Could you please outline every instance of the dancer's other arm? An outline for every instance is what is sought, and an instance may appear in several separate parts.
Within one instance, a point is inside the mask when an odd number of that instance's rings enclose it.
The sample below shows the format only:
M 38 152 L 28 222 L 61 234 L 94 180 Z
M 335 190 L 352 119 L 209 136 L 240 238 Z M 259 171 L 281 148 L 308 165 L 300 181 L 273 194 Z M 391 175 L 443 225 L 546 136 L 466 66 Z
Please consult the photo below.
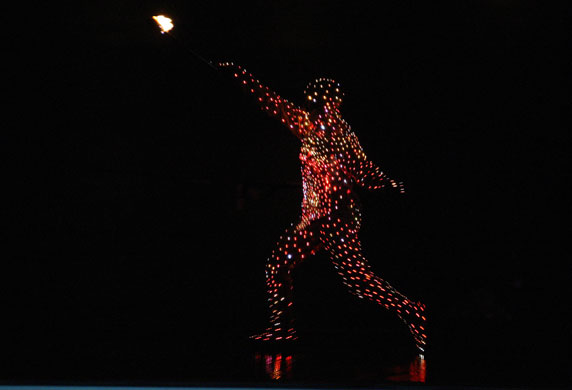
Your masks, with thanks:
M 398 190 L 401 193 L 405 193 L 404 183 L 393 180 L 388 176 L 376 165 L 372 161 L 368 159 L 356 136 L 352 133 L 349 140 L 351 161 L 350 166 L 356 182 L 363 187 L 369 189 L 378 189 L 385 188 Z
M 302 138 L 301 132 L 309 122 L 307 112 L 301 109 L 260 83 L 252 74 L 242 67 L 231 62 L 220 62 L 218 67 L 229 72 L 233 78 L 237 80 L 243 89 L 249 94 L 254 96 L 259 106 L 271 116 L 280 119 L 282 123 L 286 125 L 297 137 Z

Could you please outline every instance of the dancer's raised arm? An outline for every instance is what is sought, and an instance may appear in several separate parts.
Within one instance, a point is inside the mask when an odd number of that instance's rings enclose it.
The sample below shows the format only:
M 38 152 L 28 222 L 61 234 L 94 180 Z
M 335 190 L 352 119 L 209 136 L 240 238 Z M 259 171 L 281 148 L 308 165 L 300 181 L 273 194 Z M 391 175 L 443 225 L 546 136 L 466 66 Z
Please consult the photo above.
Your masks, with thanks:
M 309 125 L 308 113 L 282 97 L 262 84 L 250 73 L 242 67 L 231 62 L 220 62 L 217 67 L 230 73 L 247 93 L 254 96 L 258 105 L 270 115 L 277 118 L 291 130 L 297 137 L 302 138 L 304 129 Z
M 378 189 L 382 188 L 395 189 L 401 193 L 405 193 L 403 182 L 398 182 L 392 179 L 388 176 L 376 165 L 372 161 L 368 159 L 355 134 L 351 133 L 349 136 L 349 146 L 351 159 L 351 163 L 349 165 L 356 182 L 363 187 L 370 189 Z

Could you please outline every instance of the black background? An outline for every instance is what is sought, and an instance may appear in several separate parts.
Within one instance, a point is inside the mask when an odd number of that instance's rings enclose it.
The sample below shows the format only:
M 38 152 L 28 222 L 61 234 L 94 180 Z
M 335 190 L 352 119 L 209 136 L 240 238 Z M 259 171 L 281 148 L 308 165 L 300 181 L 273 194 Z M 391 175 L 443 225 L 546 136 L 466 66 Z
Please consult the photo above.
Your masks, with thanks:
M 259 1 L 244 2 L 126 1 L 67 6 L 52 4 L 22 10 L 19 26 L 7 34 L 9 101 L 4 119 L 16 135 L 7 142 L 10 202 L 5 212 L 8 266 L 3 274 L 4 369 L 0 380 L 9 383 L 214 383 L 256 383 L 248 366 L 253 350 L 245 338 L 265 326 L 264 263 L 279 235 L 298 215 L 301 196 L 297 140 L 277 122 L 266 116 L 231 82 L 185 52 L 178 43 L 159 33 L 149 16 L 164 12 L 175 19 L 177 41 L 214 60 L 231 60 L 241 64 L 282 96 L 300 102 L 305 84 L 316 77 L 334 77 L 347 93 L 342 110 L 371 159 L 408 187 L 406 196 L 360 191 L 364 207 L 363 246 L 375 271 L 410 297 L 427 303 L 431 324 L 428 376 L 430 383 L 555 384 L 569 381 L 569 297 L 568 229 L 570 220 L 568 138 L 561 120 L 570 108 L 564 104 L 564 17 L 567 10 L 526 1 L 401 2 L 335 1 Z M 298 383 L 376 384 L 380 379 L 367 370 L 380 352 L 412 351 L 408 335 L 395 317 L 346 293 L 327 258 L 320 254 L 301 265 L 295 277 L 298 321 L 306 357 L 330 351 L 346 356 L 362 356 L 362 371 L 343 370 L 340 361 L 322 360 L 324 366 L 297 376 Z

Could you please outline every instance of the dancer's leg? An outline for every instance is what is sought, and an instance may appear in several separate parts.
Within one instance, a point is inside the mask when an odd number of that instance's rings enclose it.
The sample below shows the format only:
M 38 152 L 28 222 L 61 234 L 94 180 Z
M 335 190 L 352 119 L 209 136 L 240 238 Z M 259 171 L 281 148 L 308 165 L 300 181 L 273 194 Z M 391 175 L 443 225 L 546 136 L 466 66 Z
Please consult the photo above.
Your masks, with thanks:
M 363 255 L 360 242 L 357 235 L 357 229 L 350 223 L 345 223 L 340 219 L 332 218 L 322 225 L 322 237 L 325 249 L 329 252 L 331 258 L 339 274 L 351 293 L 361 298 L 366 298 L 396 313 L 408 326 L 415 340 L 416 345 L 419 350 L 424 351 L 426 342 L 425 320 L 425 306 L 420 303 L 413 302 L 399 292 L 386 281 L 373 273 L 369 264 Z
M 292 310 L 293 302 L 292 297 L 293 283 L 292 272 L 296 265 L 310 255 L 316 252 L 320 244 L 317 234 L 310 228 L 299 231 L 293 226 L 286 230 L 280 238 L 266 264 L 266 280 L 267 294 L 270 311 L 270 326 L 262 333 L 251 337 L 254 339 L 268 341 L 292 340 L 296 338 L 293 322 Z

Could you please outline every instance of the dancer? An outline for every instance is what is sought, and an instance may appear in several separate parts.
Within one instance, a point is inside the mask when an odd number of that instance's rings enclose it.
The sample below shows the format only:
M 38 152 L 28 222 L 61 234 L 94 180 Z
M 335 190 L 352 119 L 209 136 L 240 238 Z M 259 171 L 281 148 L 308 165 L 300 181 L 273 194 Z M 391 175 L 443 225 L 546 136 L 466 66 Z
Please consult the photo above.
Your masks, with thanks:
M 320 250 L 326 251 L 343 281 L 351 293 L 374 302 L 396 313 L 409 328 L 418 349 L 423 352 L 426 344 L 425 317 L 425 305 L 412 301 L 400 293 L 387 282 L 373 273 L 362 252 L 358 234 L 361 223 L 361 216 L 353 186 L 357 185 L 370 189 L 390 188 L 404 194 L 403 184 L 390 178 L 366 156 L 350 126 L 341 118 L 340 107 L 344 96 L 338 83 L 330 79 L 321 78 L 309 83 L 304 92 L 306 109 L 296 106 L 265 87 L 242 67 L 229 62 L 218 63 L 219 68 L 229 71 L 245 90 L 254 96 L 261 108 L 280 120 L 301 142 L 300 158 L 302 174 L 303 196 L 300 219 L 289 227 L 280 238 L 266 265 L 266 282 L 270 313 L 270 324 L 266 331 L 251 337 L 256 340 L 270 341 L 293 340 L 297 338 L 293 324 L 292 271 L 304 259 Z

